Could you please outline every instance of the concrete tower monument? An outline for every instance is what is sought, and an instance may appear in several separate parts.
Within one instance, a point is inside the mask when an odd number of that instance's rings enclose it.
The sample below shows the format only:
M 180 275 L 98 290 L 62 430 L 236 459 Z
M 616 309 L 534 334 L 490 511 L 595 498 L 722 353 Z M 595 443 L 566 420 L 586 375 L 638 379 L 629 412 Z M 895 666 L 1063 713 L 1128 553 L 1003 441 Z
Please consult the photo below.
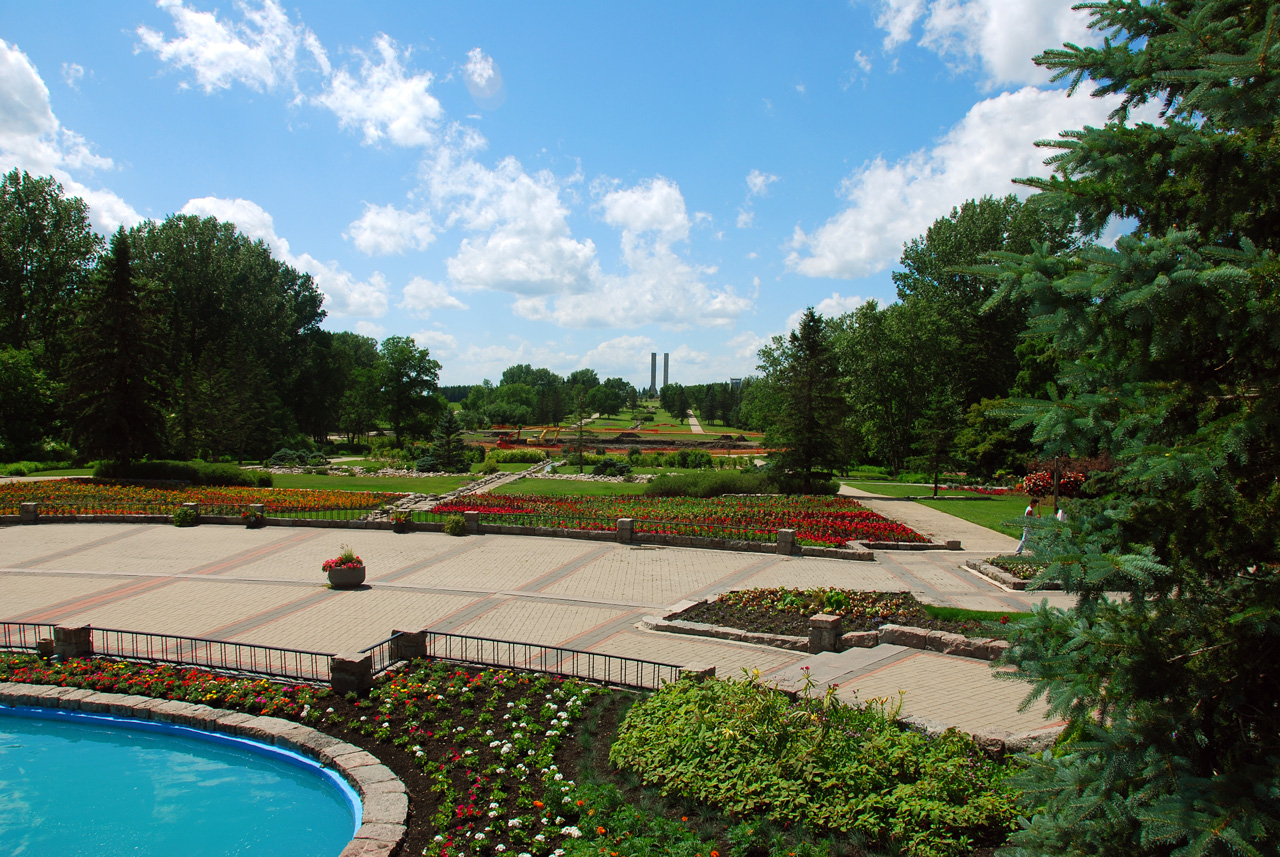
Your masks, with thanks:
M 663 387 L 667 386 L 669 383 L 669 353 L 663 353 Z
M 657 396 L 657 387 L 656 383 L 657 373 L 657 352 L 651 352 L 651 382 L 648 394 L 650 397 Z

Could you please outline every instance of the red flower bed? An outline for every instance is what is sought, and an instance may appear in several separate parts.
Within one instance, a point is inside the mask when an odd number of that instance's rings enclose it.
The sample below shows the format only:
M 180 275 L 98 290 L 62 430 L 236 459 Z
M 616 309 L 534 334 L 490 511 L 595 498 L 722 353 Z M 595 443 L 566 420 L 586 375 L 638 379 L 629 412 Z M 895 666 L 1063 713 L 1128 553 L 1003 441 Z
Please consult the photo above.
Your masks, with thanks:
M 536 525 L 567 529 L 615 530 L 618 518 L 633 518 L 636 532 L 704 536 L 756 541 L 772 541 L 778 529 L 795 529 L 800 543 L 841 546 L 852 540 L 923 542 L 928 540 L 911 529 L 864 508 L 854 499 L 835 497 L 742 497 L 703 499 L 634 497 L 552 497 L 485 494 L 459 498 L 434 507 L 437 514 L 480 512 L 492 523 Z

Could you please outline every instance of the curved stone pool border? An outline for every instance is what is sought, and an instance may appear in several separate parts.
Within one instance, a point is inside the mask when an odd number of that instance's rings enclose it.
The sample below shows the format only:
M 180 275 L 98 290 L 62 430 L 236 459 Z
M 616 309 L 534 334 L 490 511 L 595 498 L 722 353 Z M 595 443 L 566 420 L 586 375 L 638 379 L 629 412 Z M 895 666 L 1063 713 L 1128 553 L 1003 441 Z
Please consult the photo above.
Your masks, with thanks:
M 388 857 L 404 839 L 408 816 L 408 798 L 402 781 L 376 757 L 361 748 L 304 725 L 276 717 L 258 716 L 193 703 L 67 687 L 0 682 L 0 704 L 77 710 L 175 724 L 280 746 L 310 757 L 338 771 L 362 797 L 363 813 L 359 829 L 339 857 Z

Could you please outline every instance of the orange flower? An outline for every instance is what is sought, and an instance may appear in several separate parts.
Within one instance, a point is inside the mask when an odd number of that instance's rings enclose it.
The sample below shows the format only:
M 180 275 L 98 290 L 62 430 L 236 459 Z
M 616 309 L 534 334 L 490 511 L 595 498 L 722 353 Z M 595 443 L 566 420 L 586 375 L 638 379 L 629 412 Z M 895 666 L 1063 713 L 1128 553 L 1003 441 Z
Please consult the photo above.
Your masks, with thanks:
M 533 803 L 534 807 L 540 809 L 544 807 L 544 806 L 543 802 L 535 800 Z
M 582 800 L 577 800 L 576 805 L 580 807 L 584 805 L 584 801 Z
M 688 817 L 686 816 L 682 816 L 681 820 L 682 822 L 686 822 L 688 821 Z

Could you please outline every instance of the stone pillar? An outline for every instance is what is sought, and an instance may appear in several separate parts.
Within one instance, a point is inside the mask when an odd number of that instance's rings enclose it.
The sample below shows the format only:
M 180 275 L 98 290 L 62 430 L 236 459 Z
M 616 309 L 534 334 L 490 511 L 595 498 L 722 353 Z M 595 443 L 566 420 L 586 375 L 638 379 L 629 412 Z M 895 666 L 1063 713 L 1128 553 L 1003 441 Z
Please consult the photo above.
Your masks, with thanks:
M 946 540 L 945 545 L 946 549 L 951 550 L 962 550 L 961 540 Z
M 37 641 L 36 646 L 37 654 L 43 658 L 50 658 L 55 652 L 55 642 L 53 638 L 42 638 Z
M 394 630 L 393 634 L 399 634 L 391 640 L 390 651 L 392 660 L 411 660 L 417 658 L 425 658 L 427 654 L 426 631 L 406 631 Z
M 259 515 L 265 515 L 265 504 L 259 504 L 250 504 L 248 508 L 252 512 Z
M 480 534 L 481 530 L 480 513 L 476 511 L 464 511 L 463 515 L 465 522 L 466 532 L 470 534 Z
M 189 509 L 195 516 L 194 520 L 198 523 L 199 521 L 199 504 L 196 502 L 186 502 L 181 504 L 182 509 Z
M 617 541 L 621 543 L 631 543 L 634 531 L 634 520 L 629 518 L 617 519 Z
M 716 674 L 716 666 L 698 663 L 694 663 L 681 668 L 678 676 L 682 679 L 688 678 L 696 681 L 700 681 L 715 678 Z
M 834 652 L 840 650 L 842 631 L 842 617 L 838 615 L 826 614 L 818 614 L 810 618 L 809 625 L 809 646 L 808 650 L 810 654 L 829 651 Z
M 39 513 L 38 508 L 39 504 L 34 502 L 25 502 L 19 504 L 19 522 L 25 524 L 32 524 L 37 523 Z
M 792 555 L 795 551 L 795 541 L 796 531 L 792 529 L 779 529 L 777 535 L 777 547 L 776 552 L 781 555 Z
M 89 657 L 93 655 L 93 649 L 91 627 L 86 625 L 73 627 L 67 626 L 55 626 L 54 631 L 54 654 L 63 659 L 72 658 Z
M 331 687 L 334 692 L 341 695 L 352 692 L 362 696 L 367 695 L 373 685 L 372 670 L 372 653 L 355 653 L 332 655 L 330 664 L 331 676 Z

